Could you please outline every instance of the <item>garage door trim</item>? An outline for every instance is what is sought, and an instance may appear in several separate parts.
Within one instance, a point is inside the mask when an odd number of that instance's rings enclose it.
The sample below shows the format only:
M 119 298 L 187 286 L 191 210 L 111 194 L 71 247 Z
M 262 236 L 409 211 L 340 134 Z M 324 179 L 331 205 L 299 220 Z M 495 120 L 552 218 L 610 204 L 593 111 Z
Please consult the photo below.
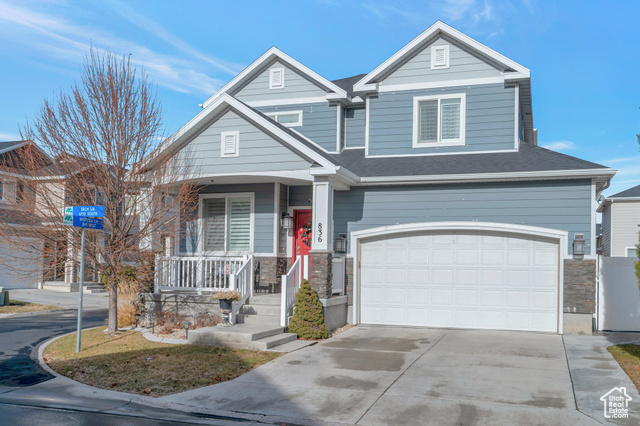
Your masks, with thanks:
M 351 232 L 351 251 L 354 259 L 353 314 L 353 324 L 360 324 L 360 310 L 361 306 L 360 295 L 360 269 L 361 243 L 369 239 L 384 236 L 391 236 L 399 234 L 418 232 L 467 231 L 503 232 L 508 234 L 541 237 L 556 240 L 559 246 L 558 303 L 558 333 L 563 335 L 563 262 L 568 250 L 568 231 L 524 225 L 484 222 L 424 222 L 418 223 L 384 226 Z

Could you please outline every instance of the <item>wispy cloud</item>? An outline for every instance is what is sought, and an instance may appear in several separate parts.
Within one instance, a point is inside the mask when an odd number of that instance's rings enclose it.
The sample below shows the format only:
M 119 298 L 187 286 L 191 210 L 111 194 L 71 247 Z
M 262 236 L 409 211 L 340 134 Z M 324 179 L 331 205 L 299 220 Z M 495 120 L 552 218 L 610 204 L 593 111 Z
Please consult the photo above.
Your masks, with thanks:
M 237 64 L 217 58 L 200 51 L 189 44 L 182 39 L 168 31 L 161 25 L 144 15 L 137 12 L 126 3 L 117 0 L 113 0 L 107 3 L 112 6 L 112 10 L 122 18 L 128 21 L 132 24 L 146 31 L 163 40 L 172 46 L 176 48 L 183 54 L 189 55 L 199 60 L 201 60 L 230 75 L 234 76 L 244 69 L 243 65 Z
M 78 24 L 63 16 L 37 12 L 38 8 L 32 7 L 28 9 L 0 0 L 0 26 L 5 26 L 5 31 L 0 31 L 0 39 L 22 46 L 28 51 L 37 52 L 41 55 L 71 64 L 76 65 L 92 44 L 98 49 L 111 51 L 117 54 L 130 54 L 132 62 L 143 67 L 153 82 L 161 86 L 180 92 L 211 95 L 224 84 L 223 80 L 211 77 L 212 71 L 204 67 L 202 58 L 198 57 L 194 60 L 188 59 L 183 55 L 169 55 L 155 51 L 133 41 L 121 38 L 105 30 Z M 226 69 L 225 73 L 232 72 L 231 65 L 221 61 L 216 63 L 215 58 L 209 57 L 206 62 L 220 70 Z M 174 38 L 171 44 L 180 46 L 180 39 Z M 171 39 L 171 34 L 165 33 L 162 38 Z M 153 26 L 150 20 L 143 25 Z M 194 56 L 198 52 L 192 49 Z
M 19 140 L 21 139 L 19 135 L 18 134 L 8 133 L 0 133 L 0 141 L 10 141 Z
M 534 0 L 520 0 L 520 2 L 507 2 L 492 0 L 444 0 L 438 2 L 402 3 L 402 6 L 393 6 L 381 1 L 367 1 L 361 4 L 378 22 L 395 22 L 399 19 L 409 24 L 416 24 L 422 28 L 426 22 L 433 22 L 437 20 L 442 20 L 472 35 L 481 35 L 489 38 L 504 33 L 504 28 L 502 22 L 506 19 L 505 16 L 515 10 L 520 9 L 528 14 L 533 14 L 535 10 L 534 5 Z
M 574 142 L 570 141 L 560 140 L 562 141 L 556 141 L 543 143 L 540 145 L 544 148 L 556 151 L 566 151 L 576 149 L 576 145 Z

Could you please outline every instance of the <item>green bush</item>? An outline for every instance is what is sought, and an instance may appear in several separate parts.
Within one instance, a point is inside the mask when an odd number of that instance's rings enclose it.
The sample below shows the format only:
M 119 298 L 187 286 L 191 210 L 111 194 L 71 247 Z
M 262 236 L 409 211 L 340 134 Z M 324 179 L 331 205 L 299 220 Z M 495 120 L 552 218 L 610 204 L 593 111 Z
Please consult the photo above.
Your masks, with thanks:
M 329 333 L 324 323 L 323 309 L 316 292 L 312 290 L 311 286 L 307 280 L 303 280 L 296 297 L 294 314 L 289 323 L 289 332 L 297 334 L 300 338 L 307 339 L 323 339 L 328 338 Z

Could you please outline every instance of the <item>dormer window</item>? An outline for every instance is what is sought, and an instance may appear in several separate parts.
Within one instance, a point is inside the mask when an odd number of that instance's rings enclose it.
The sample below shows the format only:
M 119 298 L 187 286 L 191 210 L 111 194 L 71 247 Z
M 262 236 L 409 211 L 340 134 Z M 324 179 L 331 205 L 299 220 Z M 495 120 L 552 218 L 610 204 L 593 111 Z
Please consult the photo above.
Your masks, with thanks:
M 269 89 L 280 89 L 284 88 L 284 68 L 273 68 L 269 70 Z
M 231 131 L 229 132 L 221 132 L 221 157 L 235 157 L 239 156 L 239 131 Z
M 444 69 L 449 68 L 449 45 L 445 45 L 441 46 L 431 46 L 431 69 Z
M 454 145 L 465 145 L 465 120 L 466 94 L 414 97 L 414 117 L 413 148 Z

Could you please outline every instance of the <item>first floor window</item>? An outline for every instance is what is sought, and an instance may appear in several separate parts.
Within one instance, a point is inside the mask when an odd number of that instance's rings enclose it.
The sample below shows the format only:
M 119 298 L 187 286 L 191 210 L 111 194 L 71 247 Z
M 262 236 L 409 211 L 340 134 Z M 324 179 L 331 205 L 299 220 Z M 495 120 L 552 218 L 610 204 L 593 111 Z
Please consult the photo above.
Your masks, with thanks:
M 436 97 L 421 97 L 415 98 L 415 133 L 414 141 L 417 146 L 428 144 L 459 144 L 463 143 L 464 137 L 464 117 L 465 99 L 464 95 L 454 95 L 456 96 Z
M 204 199 L 203 209 L 204 223 L 204 249 L 207 251 L 251 251 L 251 223 L 252 201 L 251 196 L 229 196 Z

